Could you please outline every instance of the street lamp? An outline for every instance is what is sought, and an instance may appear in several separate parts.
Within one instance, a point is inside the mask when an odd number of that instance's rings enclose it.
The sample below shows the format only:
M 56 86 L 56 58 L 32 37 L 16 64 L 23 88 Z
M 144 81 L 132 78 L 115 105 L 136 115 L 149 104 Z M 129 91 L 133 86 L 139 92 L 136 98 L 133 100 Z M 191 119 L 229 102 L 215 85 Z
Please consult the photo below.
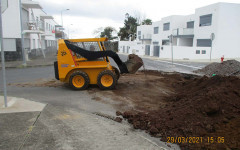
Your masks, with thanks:
M 130 35 L 131 37 L 130 31 L 129 30 L 131 29 L 127 29 L 127 33 L 129 34 L 128 39 L 129 37 L 129 41 L 131 41 Z M 126 20 L 128 21 L 129 15 L 127 12 L 125 15 Z
M 67 11 L 71 9 L 65 9 L 61 11 L 61 16 L 62 28 L 63 26 L 63 20 L 62 15 L 63 11 Z
M 68 27 L 68 36 L 70 40 L 70 37 L 69 26 Z M 74 24 L 69 24 L 72 26 Z
M 62 13 L 65 11 L 71 10 L 69 9 L 63 9 L 65 10 L 61 10 L 61 17 L 62 27 L 63 29 L 63 20 Z M 62 38 L 64 38 L 64 32 L 62 32 Z

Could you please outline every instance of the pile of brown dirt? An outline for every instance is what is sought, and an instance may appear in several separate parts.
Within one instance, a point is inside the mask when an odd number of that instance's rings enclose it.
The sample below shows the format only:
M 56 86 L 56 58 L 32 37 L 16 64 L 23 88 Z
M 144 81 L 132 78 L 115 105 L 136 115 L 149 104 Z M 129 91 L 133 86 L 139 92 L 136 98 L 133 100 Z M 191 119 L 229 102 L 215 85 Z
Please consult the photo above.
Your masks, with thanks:
M 190 144 L 189 141 L 184 143 L 183 141 L 177 142 L 176 140 L 174 143 L 180 144 L 181 148 L 186 149 L 218 149 L 225 148 L 236 149 L 240 147 L 240 83 L 240 79 L 236 77 L 227 77 L 215 76 L 211 78 L 205 77 L 186 80 L 181 79 L 181 82 L 170 83 L 177 93 L 164 98 L 165 105 L 158 105 L 158 110 L 150 110 L 145 109 L 142 111 L 133 110 L 124 112 L 122 116 L 127 119 L 129 123 L 132 123 L 135 129 L 141 129 L 146 131 L 155 136 L 162 137 L 161 140 L 168 142 L 168 137 L 202 137 L 202 142 L 198 143 Z M 210 139 L 213 137 L 214 141 Z M 158 102 L 158 99 L 154 100 Z
M 221 63 L 212 63 L 201 69 L 194 71 L 194 72 L 198 73 L 202 73 L 208 76 L 212 76 L 212 74 L 220 75 L 223 76 L 236 75 L 240 75 L 240 62 L 239 62 L 235 60 L 228 60 Z

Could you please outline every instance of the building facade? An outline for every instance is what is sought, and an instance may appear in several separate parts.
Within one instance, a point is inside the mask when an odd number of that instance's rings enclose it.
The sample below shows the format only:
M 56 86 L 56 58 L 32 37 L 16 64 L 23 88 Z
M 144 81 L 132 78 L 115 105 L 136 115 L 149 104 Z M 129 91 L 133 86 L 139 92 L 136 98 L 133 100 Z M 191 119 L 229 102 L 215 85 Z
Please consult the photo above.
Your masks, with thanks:
M 22 0 L 22 4 L 20 4 L 19 0 L 2 0 L 2 13 L 3 35 L 3 43 L 4 47 L 3 48 L 5 52 L 5 60 L 22 60 L 22 55 L 21 33 L 23 32 L 25 54 L 26 58 L 41 55 L 45 55 L 45 53 L 53 49 L 56 49 L 57 44 L 55 36 L 55 25 L 57 25 L 52 16 L 48 15 L 43 11 L 41 6 L 38 2 L 27 0 Z M 21 24 L 22 26 L 22 32 L 21 31 Z
M 185 16 L 171 16 L 163 18 L 159 21 L 153 23 L 147 27 L 144 25 L 138 26 L 137 33 L 138 38 L 134 43 L 132 47 L 129 48 L 129 52 L 135 51 L 137 50 L 132 50 L 138 45 L 142 45 L 143 49 L 139 49 L 140 52 L 135 54 L 141 54 L 163 58 L 171 58 L 173 51 L 173 57 L 176 59 L 210 59 L 210 57 L 214 59 L 219 58 L 223 56 L 226 58 L 239 58 L 240 56 L 240 4 L 224 3 L 218 3 L 196 9 L 194 14 Z M 120 40 L 119 45 L 119 51 L 123 53 L 123 47 L 126 42 L 123 44 Z M 144 36 L 149 35 L 150 39 Z

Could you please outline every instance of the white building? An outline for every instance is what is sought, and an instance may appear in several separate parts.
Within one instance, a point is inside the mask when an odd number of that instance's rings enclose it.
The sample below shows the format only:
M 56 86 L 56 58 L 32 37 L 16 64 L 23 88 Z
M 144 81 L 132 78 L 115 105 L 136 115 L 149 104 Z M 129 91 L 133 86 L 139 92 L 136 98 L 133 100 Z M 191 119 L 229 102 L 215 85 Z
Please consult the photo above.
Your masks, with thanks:
M 159 21 L 155 22 L 151 25 L 145 26 L 147 25 L 142 25 L 138 27 L 137 32 L 138 38 L 134 45 L 141 45 L 146 48 L 143 49 L 145 55 L 155 56 L 162 58 L 171 58 L 171 44 L 169 40 L 171 36 L 169 35 L 173 35 L 172 42 L 173 51 L 173 55 L 174 59 L 209 59 L 211 53 L 211 58 L 219 58 L 223 56 L 223 54 L 225 58 L 240 58 L 240 4 L 224 3 L 217 3 L 208 6 L 196 9 L 194 14 L 186 16 L 171 16 L 163 18 Z M 123 52 L 123 44 L 120 40 L 119 45 L 119 51 Z M 129 52 L 132 52 L 133 47 L 129 47 Z M 142 49 L 139 49 L 139 53 L 135 54 L 142 54 Z M 152 38 L 146 40 L 145 35 Z M 210 36 L 214 37 L 212 41 Z M 148 31 L 145 31 L 147 27 Z
M 56 50 L 55 26 L 58 24 L 54 21 L 52 16 L 46 14 L 42 9 L 41 5 L 37 2 L 32 1 L 28 0 L 22 0 L 21 8 L 18 0 L 2 0 L 2 12 L 3 34 L 3 40 L 5 55 L 6 60 L 13 60 L 22 59 L 21 31 L 21 20 L 20 13 L 22 10 L 22 25 L 24 40 L 24 47 L 27 52 L 29 56 L 43 55 L 43 53 L 55 48 Z M 22 9 L 20 12 L 20 8 Z

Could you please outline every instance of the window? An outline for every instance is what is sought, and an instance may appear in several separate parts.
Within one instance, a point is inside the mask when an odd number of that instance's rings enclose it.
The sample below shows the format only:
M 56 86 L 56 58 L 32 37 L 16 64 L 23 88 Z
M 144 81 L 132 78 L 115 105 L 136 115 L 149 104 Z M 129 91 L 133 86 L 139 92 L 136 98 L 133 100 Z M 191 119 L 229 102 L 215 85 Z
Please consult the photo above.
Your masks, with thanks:
M 48 23 L 46 23 L 46 30 L 48 30 Z
M 158 34 L 159 28 L 160 27 L 154 27 L 154 34 Z
M 169 40 L 162 40 L 162 45 L 170 45 L 170 44 Z
M 158 42 L 153 42 L 153 45 L 158 45 L 160 43 Z
M 200 50 L 196 50 L 196 54 L 200 54 Z
M 2 14 L 8 7 L 8 0 L 1 0 L 1 8 Z
M 163 31 L 171 30 L 170 29 L 170 23 L 164 23 L 163 26 Z
M 210 14 L 206 15 L 200 16 L 200 22 L 199 26 L 201 27 L 202 26 L 210 26 L 212 22 L 212 14 Z
M 188 22 L 187 23 L 187 28 L 194 28 L 194 21 L 190 21 Z
M 202 50 L 202 54 L 206 54 L 206 50 Z
M 141 40 L 141 36 L 138 36 L 138 39 Z
M 141 35 L 141 31 L 138 31 L 138 35 Z
M 211 47 L 212 43 L 211 39 L 197 39 L 197 47 Z
M 4 51 L 16 51 L 16 39 L 4 38 L 3 39 L 3 47 Z

